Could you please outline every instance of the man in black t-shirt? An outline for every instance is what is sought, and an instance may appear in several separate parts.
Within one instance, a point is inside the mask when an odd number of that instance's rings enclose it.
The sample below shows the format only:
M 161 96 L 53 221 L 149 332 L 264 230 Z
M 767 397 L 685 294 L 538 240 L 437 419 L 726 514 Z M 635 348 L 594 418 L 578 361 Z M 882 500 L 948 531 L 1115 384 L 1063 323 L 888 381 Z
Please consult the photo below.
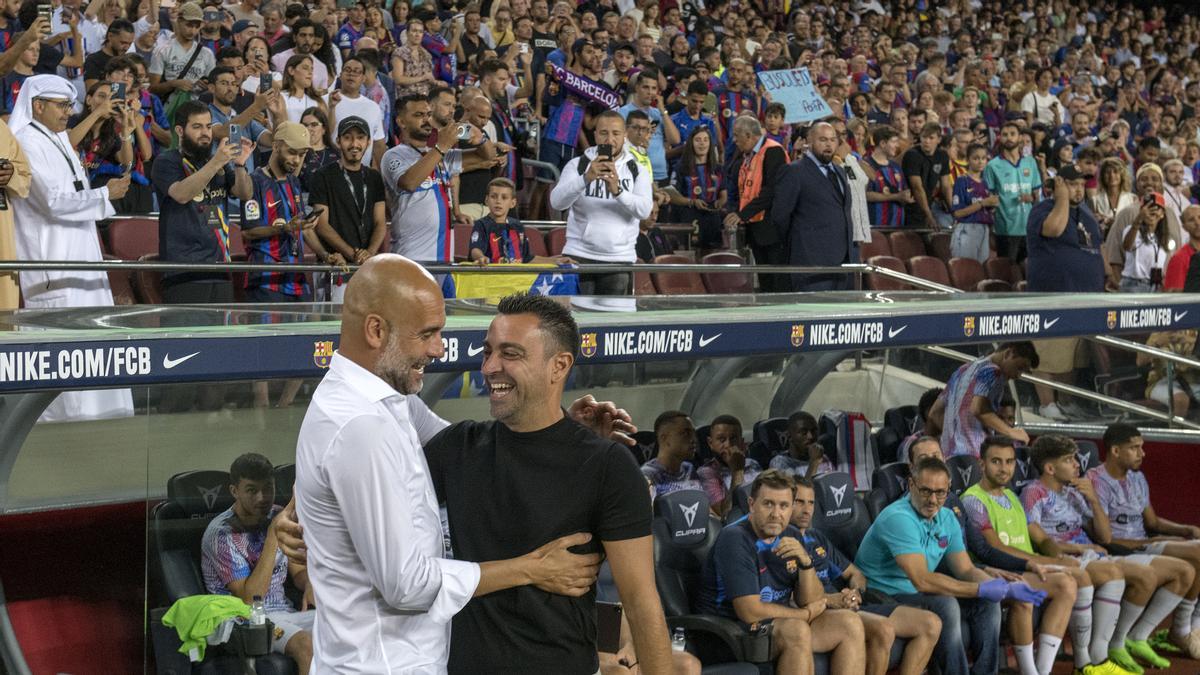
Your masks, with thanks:
M 360 116 L 348 116 L 339 123 L 336 138 L 341 157 L 337 163 L 327 165 L 313 174 L 310 184 L 310 204 L 328 207 L 318 216 L 317 235 L 331 253 L 327 261 L 332 265 L 361 264 L 379 251 L 387 233 L 387 221 L 385 209 L 385 190 L 379 171 L 362 164 L 362 158 L 372 142 L 368 123 Z M 331 301 L 341 301 L 349 275 L 334 280 Z
M 949 155 L 939 147 L 942 135 L 941 127 L 932 121 L 921 128 L 918 145 L 910 149 L 902 156 L 901 165 L 907 185 L 912 191 L 914 202 L 904 206 L 905 226 L 909 228 L 929 228 L 940 229 L 935 210 L 948 214 L 947 200 L 952 194 Z
M 638 660 L 644 673 L 669 673 L 671 658 L 666 627 L 654 580 L 649 497 L 645 482 L 629 451 L 565 416 L 561 404 L 564 386 L 580 345 L 580 333 L 567 307 L 548 297 L 517 295 L 503 299 L 484 339 L 482 372 L 490 390 L 491 422 L 464 422 L 450 426 L 424 445 L 431 478 L 440 500 L 445 501 L 455 559 L 479 562 L 498 559 L 508 551 L 531 550 L 527 543 L 577 532 L 591 532 L 592 540 L 581 548 L 606 553 L 631 629 Z M 530 585 L 476 597 L 454 618 L 448 672 L 475 675 L 517 672 L 590 675 L 598 670 L 594 590 L 579 598 L 551 594 Z
M 172 121 L 180 141 L 180 148 L 169 150 L 157 156 L 150 175 L 160 203 L 159 233 L 159 259 L 165 262 L 209 263 L 230 261 L 229 235 L 231 226 L 227 211 L 227 200 L 231 196 L 244 201 L 252 197 L 252 183 L 244 166 L 255 146 L 249 138 L 243 138 L 240 152 L 231 147 L 226 138 L 213 148 L 209 106 L 197 101 L 187 101 L 177 108 Z M 234 302 L 232 287 L 227 273 L 195 272 L 167 272 L 163 278 L 163 295 L 166 302 L 189 304 Z
M 813 484 L 808 477 L 795 478 L 796 490 L 790 522 L 798 530 L 799 538 L 812 560 L 814 569 L 824 588 L 828 607 L 856 610 L 863 625 L 866 647 L 867 673 L 886 672 L 894 638 L 907 638 L 900 673 L 921 673 L 932 654 L 940 631 L 940 619 L 931 612 L 914 607 L 864 601 L 863 593 L 867 587 L 866 577 L 821 531 L 811 528 L 813 513 L 816 505 Z
M 104 78 L 106 66 L 110 60 L 127 53 L 134 40 L 134 25 L 125 19 L 117 19 L 110 24 L 107 30 L 106 37 L 101 49 L 89 55 L 84 62 L 83 70 L 86 87 L 90 87 L 93 83 Z

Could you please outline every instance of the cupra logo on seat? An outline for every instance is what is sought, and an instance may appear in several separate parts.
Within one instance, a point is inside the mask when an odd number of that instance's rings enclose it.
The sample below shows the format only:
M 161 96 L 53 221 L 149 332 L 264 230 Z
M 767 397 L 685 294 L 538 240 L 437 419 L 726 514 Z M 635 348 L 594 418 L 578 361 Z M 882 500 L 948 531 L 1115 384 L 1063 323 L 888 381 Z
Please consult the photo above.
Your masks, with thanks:
M 840 487 L 831 487 L 830 490 L 835 500 L 836 507 L 841 507 L 848 485 L 849 484 L 845 484 Z
M 688 528 L 692 527 L 698 510 L 699 502 L 695 502 L 690 506 L 679 505 L 679 507 L 683 513 Z

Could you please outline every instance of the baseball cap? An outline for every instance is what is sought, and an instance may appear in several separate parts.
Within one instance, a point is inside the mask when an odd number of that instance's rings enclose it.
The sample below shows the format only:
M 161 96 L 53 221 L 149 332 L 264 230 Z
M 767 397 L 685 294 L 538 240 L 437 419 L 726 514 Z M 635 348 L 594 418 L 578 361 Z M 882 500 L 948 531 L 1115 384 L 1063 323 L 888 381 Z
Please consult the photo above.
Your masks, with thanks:
M 311 146 L 308 131 L 303 125 L 295 122 L 287 121 L 276 126 L 274 132 L 274 139 L 281 140 L 294 150 L 309 149 Z
M 189 1 L 180 6 L 178 15 L 180 20 L 185 21 L 203 21 L 203 11 L 197 3 Z
M 370 137 L 370 131 L 368 123 L 362 118 L 358 116 L 349 116 L 340 121 L 337 128 L 337 136 L 340 137 L 349 131 L 355 129 Z
M 1165 200 L 1162 194 L 1158 192 L 1150 192 L 1142 198 L 1142 205 L 1145 206 L 1156 205 L 1162 208 L 1166 208 Z
M 238 34 L 256 25 L 252 21 L 243 19 L 244 20 L 239 20 L 233 23 L 231 30 L 232 34 Z
M 1058 177 L 1068 181 L 1085 179 L 1087 177 L 1073 164 L 1069 164 L 1063 166 L 1058 173 Z

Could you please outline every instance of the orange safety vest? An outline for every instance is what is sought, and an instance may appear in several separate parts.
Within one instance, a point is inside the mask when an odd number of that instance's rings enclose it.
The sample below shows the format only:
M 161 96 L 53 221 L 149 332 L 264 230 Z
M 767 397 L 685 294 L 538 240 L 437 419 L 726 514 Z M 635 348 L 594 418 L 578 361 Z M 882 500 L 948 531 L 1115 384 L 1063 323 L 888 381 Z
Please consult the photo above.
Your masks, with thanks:
M 769 138 L 764 138 L 763 142 L 757 153 L 743 161 L 739 173 L 739 210 L 744 209 L 746 205 L 760 194 L 764 178 L 763 173 L 763 167 L 764 159 L 768 149 L 774 147 L 784 148 L 779 143 Z M 757 222 L 763 220 L 766 214 L 765 209 L 751 217 L 748 222 Z M 784 149 L 786 162 L 786 149 Z

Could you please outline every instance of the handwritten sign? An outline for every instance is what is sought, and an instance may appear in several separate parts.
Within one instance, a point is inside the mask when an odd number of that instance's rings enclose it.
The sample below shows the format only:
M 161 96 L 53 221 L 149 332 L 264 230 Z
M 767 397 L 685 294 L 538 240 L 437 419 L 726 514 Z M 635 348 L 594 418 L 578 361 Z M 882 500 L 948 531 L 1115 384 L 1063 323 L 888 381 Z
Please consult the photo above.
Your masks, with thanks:
M 766 71 L 758 72 L 758 78 L 764 90 L 769 93 L 772 101 L 782 103 L 785 107 L 786 113 L 784 122 L 790 124 L 818 120 L 832 115 L 832 110 L 816 89 L 806 68 L 788 70 Z

